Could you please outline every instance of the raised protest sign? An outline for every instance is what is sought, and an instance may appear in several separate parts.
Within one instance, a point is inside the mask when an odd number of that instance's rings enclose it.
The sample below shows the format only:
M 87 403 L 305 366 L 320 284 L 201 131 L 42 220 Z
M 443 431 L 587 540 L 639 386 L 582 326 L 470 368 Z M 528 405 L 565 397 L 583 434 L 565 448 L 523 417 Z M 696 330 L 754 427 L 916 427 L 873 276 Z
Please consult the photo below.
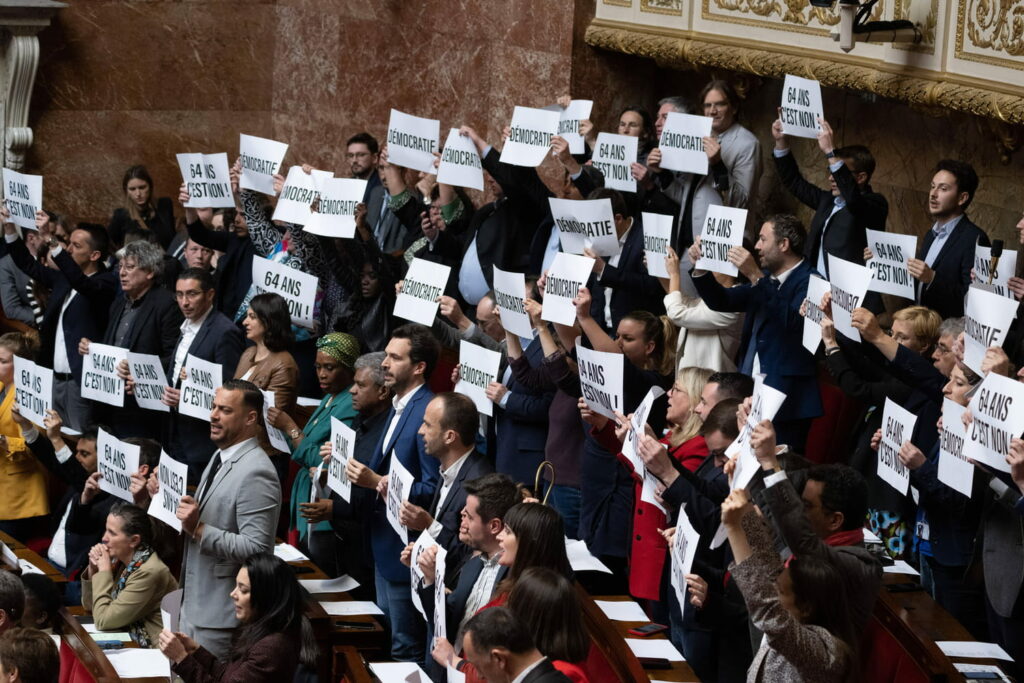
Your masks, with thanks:
M 557 134 L 568 142 L 570 154 L 583 154 L 585 150 L 585 142 L 580 132 L 581 121 L 590 119 L 593 104 L 592 100 L 578 100 L 572 99 L 566 108 L 555 105 L 559 115 L 559 124 Z
M 558 133 L 560 112 L 516 106 L 510 126 L 510 134 L 501 151 L 500 162 L 527 167 L 536 167 L 543 161 L 550 149 L 552 136 Z
M 579 289 L 587 282 L 595 262 L 592 258 L 559 252 L 555 256 L 546 278 L 542 320 L 572 326 L 576 319 L 576 310 L 573 301 L 579 294 Z
M 868 290 L 910 299 L 915 299 L 915 286 L 906 262 L 915 256 L 917 244 L 917 237 L 913 235 L 905 235 L 867 229 L 866 234 L 868 246 L 874 257 L 866 263 L 873 275 Z
M 356 435 L 353 429 L 340 420 L 331 416 L 331 455 L 328 465 L 328 473 L 327 486 L 345 501 L 350 503 L 351 497 L 351 483 L 346 474 L 346 470 L 349 459 L 353 456 Z
M 992 278 L 991 283 L 994 292 L 1002 296 L 1014 299 L 1014 295 L 1008 286 L 1008 280 L 1015 275 L 1017 252 L 1004 249 L 999 260 L 994 273 L 991 273 Z M 974 270 L 975 282 L 988 285 L 991 266 L 991 248 L 978 244 L 975 249 Z
M 680 605 L 688 604 L 685 575 L 691 572 L 700 537 L 698 533 L 692 525 L 689 519 L 684 505 L 679 511 L 676 529 L 671 550 L 671 582 Z
M 446 561 L 447 551 L 444 546 L 438 544 L 435 562 L 433 634 L 447 634 L 446 619 L 447 606 L 445 585 Z
M 162 402 L 163 393 L 168 384 L 160 357 L 156 355 L 128 352 L 127 357 L 130 373 L 134 383 L 133 394 L 137 403 L 141 408 L 169 412 L 170 408 Z
M 622 446 L 622 454 L 631 464 L 635 473 L 642 479 L 645 475 L 646 468 L 639 453 L 639 445 L 640 439 L 644 434 L 647 421 L 655 400 L 665 393 L 659 386 L 652 386 L 643 400 L 632 414 L 629 428 Z
M 88 353 L 83 356 L 81 387 L 81 398 L 90 399 L 118 407 L 124 407 L 124 382 L 118 374 L 117 369 L 120 362 L 127 359 L 127 349 L 90 341 Z
M 624 411 L 623 390 L 623 363 L 625 358 L 622 354 L 597 351 L 583 347 L 579 337 L 576 341 L 581 391 L 586 404 L 594 411 L 613 420 L 615 419 L 614 411 Z
M 747 210 L 712 204 L 708 208 L 706 217 L 700 236 L 700 249 L 701 255 L 695 265 L 695 269 L 717 272 L 736 277 L 738 268 L 728 260 L 728 253 L 731 248 L 742 244 L 747 214 Z
M 973 483 L 974 467 L 966 458 L 963 451 L 966 433 L 962 418 L 966 408 L 948 398 L 944 398 L 942 410 L 942 427 L 939 437 L 940 448 L 937 474 L 939 481 L 968 497 L 971 496 Z
M 967 430 L 967 439 L 964 445 L 963 455 L 1003 472 L 1009 472 L 1010 468 L 1006 461 L 1011 439 L 1020 437 L 1024 430 L 1024 384 L 990 371 L 971 399 L 968 407 L 972 414 L 972 421 Z
M 704 149 L 703 138 L 711 135 L 712 118 L 703 116 L 697 116 L 675 112 L 669 112 L 667 117 L 659 143 L 662 158 L 660 166 L 665 169 L 704 175 L 708 174 L 709 160 Z
M 827 256 L 832 297 L 832 315 L 836 331 L 854 341 L 861 341 L 860 333 L 852 326 L 852 313 L 856 308 L 861 307 L 871 279 L 871 271 L 867 267 L 832 256 Z
M 670 243 L 673 217 L 669 215 L 642 212 L 642 222 L 643 240 L 647 270 L 650 275 L 661 278 L 666 278 L 670 277 L 665 261 Z
M 289 169 L 272 217 L 276 221 L 282 221 L 302 225 L 309 223 L 311 219 L 311 205 L 318 195 L 316 179 L 311 173 L 307 174 L 301 166 L 293 165 Z
M 157 475 L 159 482 L 159 491 L 151 500 L 148 510 L 149 515 L 158 519 L 180 532 L 182 528 L 181 521 L 176 516 L 176 512 L 181 499 L 185 495 L 188 476 L 188 465 L 172 458 L 162 450 L 157 471 Z
M 287 304 L 293 324 L 308 329 L 314 329 L 314 307 L 318 284 L 318 279 L 315 275 L 309 274 L 283 263 L 279 263 L 257 256 L 252 260 L 252 280 L 258 293 L 270 292 L 280 295 Z
M 416 117 L 391 108 L 387 137 L 387 154 L 389 163 L 434 175 L 437 171 L 434 165 L 434 154 L 438 149 L 438 143 L 440 135 L 440 124 L 438 120 Z
M 762 420 L 772 420 L 786 398 L 784 393 L 764 383 L 764 375 L 757 375 L 755 379 L 754 390 L 750 413 L 737 438 L 725 451 L 725 455 L 731 458 L 738 455 L 730 488 L 733 490 L 746 487 L 752 479 L 759 465 L 750 444 L 752 432 Z
M 133 504 L 134 500 L 130 490 L 130 475 L 139 469 L 140 446 L 126 443 L 106 432 L 103 428 L 99 428 L 96 444 L 98 459 L 98 469 L 101 475 L 99 489 Z
M 501 358 L 500 354 L 464 340 L 460 340 L 459 371 L 460 378 L 454 387 L 454 391 L 465 395 L 472 399 L 479 412 L 489 416 L 493 416 L 493 403 L 486 395 L 486 389 L 490 383 L 496 381 Z
M 780 107 L 780 116 L 784 134 L 805 138 L 816 139 L 820 128 L 818 118 L 824 120 L 824 113 L 819 82 L 787 74 L 785 78 Z
M 621 247 L 619 243 L 610 199 L 579 200 L 563 199 L 551 197 L 549 203 L 553 219 L 558 229 L 562 250 L 567 253 L 582 254 L 585 248 L 590 248 L 599 256 L 612 256 L 620 253 Z
M 404 544 L 408 542 L 408 530 L 399 520 L 401 504 L 408 499 L 415 478 L 400 461 L 396 454 L 392 450 L 388 478 L 386 508 L 387 516 L 389 522 Z
M 42 176 L 23 174 L 7 168 L 2 168 L 2 175 L 4 203 L 10 214 L 11 222 L 24 229 L 36 230 L 35 215 L 42 208 Z
M 274 391 L 261 389 L 264 398 L 262 415 L 265 429 L 270 443 L 272 447 L 283 453 L 291 453 L 291 446 L 287 436 L 284 431 L 276 427 L 272 426 L 269 417 L 269 409 L 276 406 L 276 397 Z
M 880 479 L 889 484 L 901 494 L 906 495 L 909 484 L 909 471 L 902 463 L 899 457 L 899 452 L 904 442 L 911 440 L 917 417 L 886 397 L 881 427 L 882 435 L 877 454 L 877 473 Z
M 287 144 L 259 137 L 244 134 L 240 134 L 240 148 L 241 174 L 239 180 L 239 187 L 243 189 L 251 189 L 271 196 L 275 195 L 273 176 L 281 171 L 281 165 L 288 148 Z
M 52 408 L 53 381 L 53 370 L 38 365 L 34 362 L 14 355 L 14 382 L 16 393 L 15 401 L 20 415 L 36 425 L 43 426 L 47 411 Z
M 812 354 L 816 353 L 822 341 L 821 334 L 821 323 L 825 314 L 819 306 L 826 292 L 830 291 L 830 284 L 820 277 L 812 274 L 809 278 L 807 294 L 805 298 L 805 310 L 802 342 L 804 347 Z
M 493 288 L 496 304 L 500 311 L 502 326 L 508 331 L 521 337 L 529 339 L 533 335 L 532 325 L 525 309 L 525 276 L 520 273 L 506 272 L 494 265 L 493 270 Z
M 180 170 L 190 199 L 184 206 L 190 208 L 235 208 L 235 201 L 231 187 L 226 152 L 212 154 L 186 153 L 176 155 Z
M 319 182 L 319 201 L 316 211 L 310 212 L 309 220 L 303 227 L 305 232 L 328 237 L 349 239 L 354 237 L 356 228 L 355 219 L 356 206 L 363 201 L 367 181 L 359 179 L 328 177 Z
M 601 172 L 604 178 L 604 187 L 626 192 L 637 192 L 636 180 L 632 177 L 631 164 L 638 161 L 638 137 L 602 132 L 598 135 L 592 158 L 593 167 Z
M 209 362 L 187 353 L 184 368 L 186 377 L 182 380 L 178 410 L 180 414 L 185 415 L 209 422 L 216 391 L 222 384 L 222 369 L 219 363 Z
M 987 348 L 994 346 L 1001 346 L 1016 315 L 1018 303 L 1014 300 L 972 285 L 968 290 L 965 304 L 964 329 L 964 363 L 977 374 L 982 375 L 981 365 Z
M 483 191 L 483 177 L 482 162 L 476 146 L 468 136 L 459 135 L 459 129 L 451 128 L 448 134 L 437 170 L 437 182 L 453 186 L 470 188 Z
M 394 315 L 429 327 L 433 324 L 439 304 L 438 299 L 444 293 L 451 271 L 450 267 L 414 257 L 405 276 L 401 291 L 395 300 Z

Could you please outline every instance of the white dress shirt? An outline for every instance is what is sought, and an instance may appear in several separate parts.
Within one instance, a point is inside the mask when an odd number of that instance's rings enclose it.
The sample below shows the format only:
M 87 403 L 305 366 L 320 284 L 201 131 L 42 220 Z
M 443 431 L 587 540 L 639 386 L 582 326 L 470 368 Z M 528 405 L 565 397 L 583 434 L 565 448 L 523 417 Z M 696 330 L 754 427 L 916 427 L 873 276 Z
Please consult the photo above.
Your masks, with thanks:
M 188 319 L 184 320 L 181 325 L 181 334 L 175 352 L 172 376 L 168 378 L 172 386 L 175 386 L 189 351 L 191 344 L 205 321 L 213 310 L 212 306 L 200 319 L 194 322 Z
M 392 437 L 404 410 L 415 393 L 420 390 L 423 384 L 419 384 L 414 388 L 410 390 L 400 397 L 397 396 L 393 397 L 393 406 L 395 413 L 389 425 L 382 443 L 382 449 L 386 449 Z

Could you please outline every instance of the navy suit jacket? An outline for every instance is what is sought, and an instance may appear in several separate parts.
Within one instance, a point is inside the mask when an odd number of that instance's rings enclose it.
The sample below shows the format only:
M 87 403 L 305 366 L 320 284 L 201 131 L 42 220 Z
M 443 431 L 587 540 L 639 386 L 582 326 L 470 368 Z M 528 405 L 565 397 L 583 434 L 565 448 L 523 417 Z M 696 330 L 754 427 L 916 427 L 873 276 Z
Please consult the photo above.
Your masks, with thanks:
M 187 226 L 189 237 L 198 244 L 223 253 L 217 263 L 217 268 L 214 274 L 217 284 L 216 290 L 215 307 L 233 321 L 252 283 L 252 262 L 255 250 L 252 240 L 247 237 L 242 238 L 229 231 L 216 231 L 206 227 L 201 221 L 195 221 Z
M 663 299 L 664 293 L 657 279 L 649 275 L 644 264 L 643 231 L 640 221 L 635 221 L 622 246 L 617 267 L 607 264 L 599 280 L 592 276 L 588 285 L 592 295 L 591 316 L 607 329 L 616 330 L 619 320 L 634 310 L 646 310 L 658 315 L 664 313 Z M 613 288 L 610 306 L 612 321 L 605 321 L 605 287 Z
M 381 476 L 389 474 L 392 452 L 413 476 L 414 480 L 408 499 L 412 503 L 427 509 L 438 486 L 440 463 L 426 453 L 424 441 L 418 433 L 426 407 L 434 395 L 427 386 L 423 384 L 409 400 L 388 443 L 383 444 L 390 423 L 395 414 L 394 408 L 389 409 L 384 428 L 369 467 Z M 404 545 L 387 520 L 386 501 L 379 496 L 373 496 L 370 514 L 370 535 L 374 561 L 377 569 L 384 578 L 393 582 L 406 583 L 410 581 L 409 569 L 402 565 L 399 558 Z
M 533 486 L 537 467 L 543 461 L 547 437 L 549 408 L 554 397 L 554 391 L 545 392 L 533 391 L 516 381 L 513 373 L 508 383 L 507 401 L 504 407 L 496 407 L 494 413 L 496 440 L 495 469 L 528 486 Z M 534 338 L 524 351 L 524 356 L 532 367 L 539 367 L 543 358 L 543 350 L 539 340 Z
M 437 508 L 441 487 L 440 480 L 428 510 L 432 517 L 443 526 L 436 539 L 447 552 L 446 568 L 451 571 L 462 565 L 472 550 L 459 541 L 459 528 L 461 524 L 461 513 L 466 503 L 467 493 L 464 487 L 465 482 L 474 480 L 486 474 L 494 472 L 493 460 L 483 453 L 474 449 L 460 469 L 440 509 Z
M 990 241 L 986 233 L 972 222 L 964 215 L 951 233 L 939 252 L 932 266 L 935 273 L 933 281 L 927 285 L 921 285 L 919 300 L 921 304 L 938 312 L 942 318 L 959 317 L 964 315 L 964 299 L 971 282 L 970 274 L 974 264 L 975 245 L 990 246 Z M 929 229 L 920 244 L 916 258 L 924 260 L 935 238 L 934 232 Z
M 771 284 L 769 276 L 762 277 L 756 285 L 745 284 L 730 288 L 721 286 L 710 273 L 692 279 L 699 293 L 710 309 L 718 311 L 746 312 L 738 359 L 743 359 L 752 340 L 754 324 L 759 314 L 765 321 L 756 342 L 761 372 L 766 375 L 765 383 L 788 396 L 776 416 L 779 421 L 817 417 L 822 414 L 822 404 L 816 377 L 816 366 L 814 358 L 802 345 L 803 319 L 799 311 L 807 292 L 809 276 L 815 271 L 805 258 L 793 271 L 777 291 Z
M 950 567 L 965 567 L 970 564 L 973 556 L 984 504 L 988 480 L 979 474 L 973 478 L 972 493 L 970 498 L 942 483 L 938 478 L 939 443 L 935 443 L 928 452 L 926 462 L 915 470 L 910 470 L 911 484 L 919 490 L 919 505 L 923 510 L 929 526 L 929 541 L 933 558 L 942 565 Z

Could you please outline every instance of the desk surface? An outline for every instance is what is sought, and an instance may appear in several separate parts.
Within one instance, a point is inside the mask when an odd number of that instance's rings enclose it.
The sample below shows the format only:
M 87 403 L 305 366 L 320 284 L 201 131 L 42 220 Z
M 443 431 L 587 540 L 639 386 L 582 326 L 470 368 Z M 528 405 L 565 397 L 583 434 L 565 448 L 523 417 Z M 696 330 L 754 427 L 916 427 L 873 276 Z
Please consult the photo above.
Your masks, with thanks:
M 77 658 L 98 683 L 166 683 L 167 679 L 163 677 L 120 678 L 103 651 L 83 627 L 77 617 L 85 614 L 81 607 L 75 608 L 62 608 L 58 614 L 61 625 L 63 641 L 71 648 Z M 138 648 L 134 641 L 123 644 L 125 648 Z
M 662 681 L 681 682 L 695 682 L 700 680 L 686 661 L 671 662 L 671 669 L 644 669 L 650 679 Z M 629 629 L 644 625 L 648 621 L 636 622 L 610 620 L 618 633 L 623 639 L 636 637 L 628 633 Z M 625 596 L 593 596 L 593 600 L 608 601 L 635 602 L 632 598 Z M 646 640 L 668 640 L 667 631 L 644 638 Z M 623 644 L 628 650 L 628 645 Z
M 54 567 L 44 558 L 34 551 L 30 549 L 21 542 L 0 531 L 0 542 L 4 543 L 10 547 L 18 558 L 29 562 L 40 570 L 55 583 L 66 583 L 67 579 L 61 572 Z

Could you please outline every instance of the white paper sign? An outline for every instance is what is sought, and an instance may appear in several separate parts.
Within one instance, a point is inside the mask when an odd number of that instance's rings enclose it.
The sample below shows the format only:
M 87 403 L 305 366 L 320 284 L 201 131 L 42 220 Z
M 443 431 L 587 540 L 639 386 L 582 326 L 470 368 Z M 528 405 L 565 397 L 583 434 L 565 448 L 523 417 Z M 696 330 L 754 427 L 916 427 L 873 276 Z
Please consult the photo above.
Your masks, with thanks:
M 593 269 L 595 259 L 559 252 L 555 256 L 546 278 L 544 302 L 542 313 L 542 320 L 570 326 L 574 324 L 576 319 L 576 310 L 572 302 L 578 295 L 580 287 L 585 285 Z
M 148 510 L 148 514 L 162 521 L 180 532 L 182 528 L 181 521 L 176 516 L 176 511 L 181 498 L 185 495 L 188 476 L 188 465 L 172 458 L 166 452 L 162 451 L 158 467 L 159 492 L 151 500 Z
M 186 377 L 182 381 L 178 409 L 181 414 L 209 422 L 216 391 L 222 384 L 222 368 L 220 364 L 204 360 L 187 353 L 184 368 Z
M 964 445 L 964 457 L 973 459 L 1003 472 L 1009 472 L 1010 468 L 1005 459 L 1009 451 L 1010 440 L 1021 436 L 1024 431 L 1024 384 L 991 372 L 985 378 L 969 404 L 973 419 L 967 430 L 967 439 Z
M 88 353 L 83 356 L 81 391 L 82 398 L 90 399 L 122 408 L 124 404 L 124 382 L 117 373 L 117 368 L 120 362 L 127 359 L 127 349 L 94 342 L 90 342 Z
M 727 260 L 730 248 L 742 245 L 747 214 L 747 210 L 712 204 L 708 207 L 705 221 L 700 234 L 700 257 L 695 265 L 696 269 L 722 273 L 734 277 L 739 273 L 737 267 Z
M 483 178 L 482 163 L 476 146 L 469 137 L 460 135 L 458 129 L 452 128 L 448 134 L 437 170 L 437 182 L 454 186 L 483 190 Z
M 275 262 L 268 259 L 257 256 L 252 260 L 252 279 L 258 293 L 276 293 L 283 297 L 288 307 L 293 324 L 309 329 L 314 329 L 313 317 L 315 300 L 318 286 L 318 278 L 285 264 Z
M 0 540 L 0 557 L 2 557 L 3 561 L 12 568 L 16 568 L 20 565 L 18 555 L 4 542 Z
M 269 415 L 269 408 L 276 405 L 276 397 L 273 391 L 260 389 L 264 398 L 262 416 L 269 441 L 272 447 L 283 453 L 291 453 L 291 446 L 287 436 L 284 431 L 270 424 Z
M 639 442 L 645 431 L 645 427 L 652 407 L 655 400 L 665 393 L 659 386 L 652 386 L 643 400 L 633 413 L 630 423 L 630 427 L 622 446 L 622 454 L 631 464 L 635 473 L 640 477 L 644 479 L 646 468 L 639 454 Z
M 641 216 L 642 220 L 643 239 L 647 270 L 650 275 L 661 278 L 670 278 L 666 264 L 667 250 L 670 245 L 673 216 L 667 215 L 643 212 Z
M 636 181 L 632 176 L 631 164 L 637 162 L 638 156 L 638 137 L 603 132 L 598 134 L 596 145 L 592 159 L 593 166 L 603 174 L 605 187 L 625 192 L 637 192 Z
M 100 483 L 101 490 L 131 503 L 135 502 L 130 490 L 130 475 L 139 469 L 140 446 L 126 443 L 118 439 L 99 427 L 96 445 L 98 457 L 98 469 L 101 474 Z
M 971 496 L 973 483 L 974 467 L 965 457 L 963 451 L 966 433 L 962 420 L 966 407 L 944 397 L 942 413 L 942 429 L 939 436 L 940 449 L 937 474 L 939 481 L 968 497 Z
M 42 208 L 42 176 L 23 174 L 7 168 L 2 168 L 2 175 L 4 203 L 10 214 L 11 222 L 24 229 L 36 230 L 35 215 Z
M 267 195 L 275 195 L 273 175 L 280 173 L 281 165 L 288 148 L 287 144 L 259 137 L 249 135 L 242 133 L 240 137 L 240 159 L 242 168 L 238 186 L 243 189 L 251 189 Z
M 676 593 L 677 600 L 680 606 L 687 605 L 687 587 L 685 575 L 691 572 L 699 541 L 699 535 L 688 518 L 685 506 L 679 510 L 676 530 L 671 549 L 671 583 Z
M 328 487 L 342 498 L 345 502 L 351 502 L 351 483 L 346 474 L 347 465 L 354 452 L 354 446 L 356 435 L 354 431 L 342 421 L 332 416 L 331 421 L 331 457 L 328 464 Z
M 447 633 L 445 578 L 447 549 L 438 544 L 435 565 L 434 598 L 433 632 L 436 637 L 447 638 Z
M 464 340 L 460 340 L 460 378 L 454 387 L 454 391 L 466 395 L 472 399 L 479 412 L 489 416 L 493 416 L 493 403 L 486 395 L 486 390 L 489 384 L 496 381 L 501 360 L 501 354 L 484 348 Z
M 804 347 L 812 354 L 816 353 L 822 341 L 821 334 L 821 322 L 825 314 L 819 306 L 826 292 L 830 292 L 830 286 L 828 282 L 816 275 L 811 274 L 808 283 L 808 290 L 805 300 L 806 305 L 805 310 L 802 342 Z
M 1017 257 L 1017 252 L 1004 249 L 992 277 L 991 285 L 996 293 L 1014 300 L 1013 292 L 1009 290 L 1008 281 L 1015 273 Z M 991 248 L 977 244 L 975 250 L 975 266 L 974 266 L 976 282 L 989 284 L 991 257 Z
M 558 133 L 560 112 L 516 106 L 510 125 L 510 134 L 503 147 L 500 157 L 500 162 L 527 167 L 535 167 L 540 165 L 550 150 L 552 136 Z
M 917 417 L 887 398 L 885 404 L 881 428 L 882 436 L 878 450 L 877 473 L 882 480 L 888 483 L 900 493 L 906 495 L 909 484 L 909 471 L 902 463 L 898 454 L 904 442 L 911 440 Z
M 908 258 L 914 258 L 917 246 L 917 237 L 913 235 L 906 235 L 867 229 L 866 234 L 868 246 L 874 256 L 866 264 L 872 272 L 872 279 L 868 290 L 910 299 L 915 299 L 915 285 L 907 265 Z
M 434 154 L 438 149 L 438 143 L 440 135 L 440 124 L 438 120 L 422 118 L 406 114 L 391 108 L 387 139 L 388 163 L 434 175 L 438 171 L 434 166 Z
M 289 169 L 272 217 L 276 221 L 283 221 L 300 225 L 305 225 L 309 223 L 311 218 L 311 205 L 318 195 L 315 176 L 308 174 L 300 166 L 294 165 Z
M 524 338 L 531 338 L 533 333 L 532 325 L 525 309 L 525 276 L 520 273 L 505 272 L 495 265 L 492 270 L 493 276 L 493 289 L 496 304 L 500 311 L 502 325 L 504 329 Z
M 709 161 L 704 149 L 703 138 L 711 135 L 712 121 L 711 117 L 697 116 L 676 112 L 669 112 L 659 142 L 662 158 L 660 166 L 665 169 L 702 175 L 708 175 Z
M 1015 317 L 1018 305 L 1016 300 L 973 286 L 968 289 L 965 305 L 964 330 L 964 363 L 977 374 L 982 375 L 981 365 L 987 348 L 994 346 L 1001 346 Z
M 184 206 L 191 208 L 235 208 L 235 201 L 231 188 L 226 152 L 212 154 L 186 153 L 176 155 L 180 170 L 190 199 Z
M 396 453 L 392 450 L 388 480 L 386 508 L 387 506 L 387 517 L 392 527 L 399 536 L 404 544 L 408 543 L 408 529 L 400 523 L 399 518 L 402 502 L 407 501 L 415 478 L 400 461 Z
M 393 315 L 428 326 L 433 324 L 439 305 L 438 299 L 444 293 L 451 271 L 451 267 L 414 257 L 405 276 L 401 293 L 397 296 Z
M 593 101 L 589 100 L 578 100 L 572 99 L 566 109 L 556 105 L 559 115 L 559 124 L 557 134 L 566 140 L 569 144 L 569 150 L 571 154 L 583 154 L 585 150 L 584 138 L 580 133 L 580 125 L 583 120 L 588 120 L 591 116 Z
M 419 566 L 419 558 L 421 554 L 430 548 L 439 545 L 430 533 L 428 528 L 428 532 L 423 533 L 418 537 L 413 546 L 410 557 L 410 566 L 414 571 L 417 578 L 417 584 L 422 586 L 422 580 L 425 576 Z
M 832 301 L 833 322 L 837 331 L 853 341 L 861 341 L 860 333 L 852 326 L 851 318 L 854 309 L 861 307 L 871 279 L 871 270 L 864 266 L 828 255 L 828 263 Z
M 305 232 L 328 237 L 348 239 L 354 237 L 356 228 L 355 219 L 355 210 L 357 205 L 363 201 L 367 181 L 353 178 L 332 178 L 324 178 L 319 184 L 319 201 L 316 211 L 310 212 L 309 220 L 303 228 Z
M 553 219 L 558 230 L 562 249 L 565 253 L 582 254 L 585 248 L 590 248 L 599 256 L 613 256 L 621 251 L 616 231 L 615 222 L 610 199 L 580 200 L 562 199 L 551 197 L 549 202 Z
M 819 82 L 787 74 L 785 78 L 780 107 L 780 115 L 784 134 L 816 140 L 820 127 L 818 119 L 825 119 Z
M 47 411 L 52 409 L 53 379 L 53 370 L 38 365 L 34 362 L 14 355 L 14 372 L 16 396 L 15 401 L 20 415 L 40 427 L 43 426 Z
M 764 376 L 760 375 L 755 378 L 755 384 L 750 413 L 736 440 L 727 448 L 725 453 L 729 458 L 738 455 L 731 485 L 731 490 L 746 488 L 755 475 L 759 465 L 750 443 L 752 432 L 761 421 L 772 420 L 786 398 L 784 393 L 764 383 Z
M 591 409 L 611 419 L 615 420 L 614 411 L 624 411 L 623 384 L 624 355 L 592 350 L 583 347 L 578 337 L 576 342 L 581 390 L 584 400 Z
M 133 394 L 137 403 L 141 408 L 165 412 L 169 412 L 170 408 L 162 402 L 163 393 L 168 384 L 160 357 L 153 354 L 144 354 L 129 352 L 127 356 L 130 373 L 134 381 Z

